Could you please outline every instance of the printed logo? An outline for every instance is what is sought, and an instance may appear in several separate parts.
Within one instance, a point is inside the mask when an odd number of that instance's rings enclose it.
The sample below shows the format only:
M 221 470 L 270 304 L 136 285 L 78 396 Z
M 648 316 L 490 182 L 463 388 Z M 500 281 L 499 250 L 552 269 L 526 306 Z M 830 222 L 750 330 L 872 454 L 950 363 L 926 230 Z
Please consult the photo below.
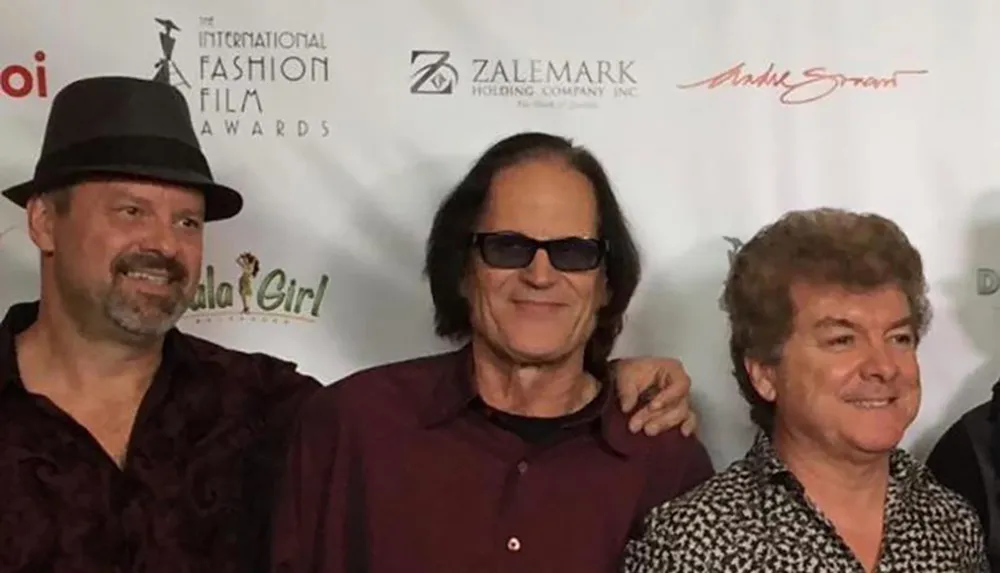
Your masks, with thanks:
M 287 324 L 294 322 L 314 322 L 319 318 L 330 277 L 324 273 L 312 284 L 301 283 L 282 268 L 272 268 L 263 273 L 261 263 L 257 256 L 250 252 L 244 252 L 236 257 L 232 276 L 236 279 L 235 284 L 221 279 L 213 265 L 207 265 L 190 310 L 184 317 L 198 322 L 242 321 Z
M 609 101 L 633 100 L 639 96 L 639 85 L 636 59 L 558 59 L 482 57 L 458 58 L 450 50 L 429 50 L 421 49 L 410 52 L 410 93 L 416 95 L 461 95 L 514 103 L 519 107 L 559 109 L 594 109 Z M 460 90 L 459 78 L 463 78 Z
M 170 18 L 153 18 L 159 28 L 160 58 L 155 65 L 154 79 L 186 90 L 200 136 L 328 138 L 331 130 L 321 108 L 309 116 L 307 107 L 303 110 L 301 91 L 286 95 L 284 104 L 277 93 L 287 94 L 290 89 L 314 90 L 329 82 L 329 61 L 324 33 L 311 31 L 234 29 L 217 26 L 214 16 L 199 17 L 200 29 L 197 33 L 197 53 L 176 50 L 183 27 Z M 196 63 L 198 74 L 193 84 L 181 69 L 192 69 Z
M 174 48 L 177 40 L 171 34 L 175 31 L 180 31 L 179 27 L 170 19 L 157 18 L 154 20 L 164 28 L 159 34 L 162 56 L 155 66 L 156 70 L 153 80 L 179 87 L 190 89 L 192 87 L 173 59 Z
M 1000 273 L 997 269 L 985 267 L 976 268 L 976 291 L 979 296 L 990 296 L 1000 291 Z
M 678 85 L 678 89 L 687 90 L 698 88 L 713 90 L 724 86 L 775 90 L 779 92 L 778 100 L 784 105 L 799 105 L 818 101 L 843 88 L 852 88 L 886 92 L 900 87 L 900 80 L 906 76 L 929 74 L 927 69 L 899 69 L 886 76 L 852 75 L 832 71 L 822 66 L 810 67 L 796 73 L 789 69 L 780 70 L 773 62 L 762 73 L 746 72 L 746 62 L 741 62 L 728 69 L 696 82 Z
M 0 64 L 0 85 L 0 96 L 18 99 L 33 95 L 39 98 L 48 98 L 48 86 L 47 73 L 45 65 L 46 55 L 44 51 L 38 50 L 33 55 L 33 62 L 30 66 L 15 63 L 4 66 L 2 61 Z
M 459 77 L 457 69 L 449 63 L 450 52 L 446 51 L 414 50 L 411 54 L 410 63 L 415 69 L 411 76 L 412 81 L 410 89 L 411 94 L 452 94 L 458 83 Z

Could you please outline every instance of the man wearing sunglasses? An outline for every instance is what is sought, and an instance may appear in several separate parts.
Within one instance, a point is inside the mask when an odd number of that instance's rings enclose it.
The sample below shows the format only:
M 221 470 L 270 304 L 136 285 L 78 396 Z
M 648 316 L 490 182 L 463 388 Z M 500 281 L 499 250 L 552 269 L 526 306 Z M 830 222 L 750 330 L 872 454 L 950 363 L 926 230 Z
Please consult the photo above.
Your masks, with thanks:
M 236 573 L 267 567 L 266 549 L 273 488 L 288 433 L 303 399 L 322 385 L 297 371 L 296 365 L 265 354 L 238 352 L 179 331 L 174 325 L 190 304 L 200 279 L 205 225 L 235 217 L 243 206 L 242 194 L 215 181 L 198 142 L 183 94 L 168 85 L 138 78 L 102 77 L 79 80 L 62 89 L 53 101 L 40 156 L 31 179 L 4 190 L 2 195 L 25 210 L 28 232 L 40 251 L 40 300 L 12 305 L 0 325 L 0 569 L 3 573 L 190 572 Z M 651 380 L 650 370 L 671 370 L 676 380 L 653 401 L 672 404 L 663 410 L 647 407 L 632 420 L 651 434 L 685 418 L 687 382 L 676 362 L 648 359 L 621 363 L 619 391 Z M 409 438 L 391 434 L 408 421 L 372 416 L 365 420 L 391 441 Z
M 438 209 L 427 244 L 426 263 L 439 336 L 467 343 L 460 351 L 372 368 L 317 392 L 305 406 L 294 438 L 276 513 L 272 559 L 274 573 L 453 573 L 473 571 L 516 571 L 520 573 L 603 572 L 614 570 L 629 534 L 646 511 L 711 477 L 711 463 L 701 443 L 675 429 L 653 437 L 634 435 L 614 399 L 614 380 L 608 359 L 640 276 L 639 256 L 604 169 L 589 152 L 558 136 L 529 132 L 507 138 L 488 149 Z

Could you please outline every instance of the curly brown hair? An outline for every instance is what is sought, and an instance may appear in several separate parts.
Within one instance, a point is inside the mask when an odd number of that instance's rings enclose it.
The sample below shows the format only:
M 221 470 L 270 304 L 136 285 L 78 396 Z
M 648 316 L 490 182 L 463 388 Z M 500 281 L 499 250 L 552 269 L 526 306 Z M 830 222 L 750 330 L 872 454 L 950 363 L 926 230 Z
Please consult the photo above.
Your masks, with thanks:
M 774 404 L 762 398 L 755 390 L 745 366 L 745 358 L 772 365 L 777 364 L 784 344 L 792 332 L 795 311 L 791 296 L 792 284 L 838 285 L 853 290 L 868 291 L 888 285 L 897 285 L 908 299 L 917 340 L 921 338 L 930 323 L 931 311 L 921 256 L 897 224 L 882 216 L 830 208 L 788 212 L 775 222 L 763 228 L 737 252 L 731 263 L 722 298 L 722 308 L 727 313 L 730 329 L 730 353 L 735 376 L 742 396 L 749 403 L 752 422 L 769 434 L 773 430 Z

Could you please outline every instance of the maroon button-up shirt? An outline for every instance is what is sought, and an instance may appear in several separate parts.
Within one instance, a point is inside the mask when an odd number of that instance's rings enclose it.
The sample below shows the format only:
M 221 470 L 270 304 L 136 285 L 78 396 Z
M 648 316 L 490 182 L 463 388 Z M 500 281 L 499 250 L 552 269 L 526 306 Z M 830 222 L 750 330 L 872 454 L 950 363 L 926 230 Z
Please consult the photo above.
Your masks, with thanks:
M 636 532 L 647 510 L 706 480 L 714 472 L 703 445 L 673 429 L 654 437 L 631 434 L 612 390 L 605 383 L 593 416 L 575 420 L 576 426 L 551 443 L 528 444 L 491 421 L 476 404 L 471 378 L 471 354 L 468 349 L 365 370 L 318 392 L 303 407 L 298 431 L 291 441 L 289 462 L 274 523 L 273 572 L 280 573 L 468 573 L 476 572 L 579 573 L 616 571 L 628 536 Z
M 37 320 L 36 303 L 12 307 L 0 327 L 0 573 L 64 573 L 242 573 L 266 566 L 269 513 L 276 473 L 281 468 L 288 430 L 303 398 L 321 386 L 316 381 L 295 372 L 295 365 L 261 354 L 244 354 L 172 330 L 166 337 L 163 362 L 139 408 L 123 470 L 118 467 L 84 428 L 44 397 L 26 392 L 18 373 L 13 337 Z

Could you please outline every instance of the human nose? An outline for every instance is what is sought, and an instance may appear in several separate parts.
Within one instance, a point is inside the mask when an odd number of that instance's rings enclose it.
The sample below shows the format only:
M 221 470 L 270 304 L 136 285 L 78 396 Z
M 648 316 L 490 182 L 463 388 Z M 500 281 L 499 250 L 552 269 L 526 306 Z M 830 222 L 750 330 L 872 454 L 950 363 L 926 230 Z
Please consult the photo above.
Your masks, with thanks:
M 865 373 L 868 377 L 876 379 L 883 382 L 893 379 L 899 371 L 899 367 L 894 350 L 891 345 L 884 341 L 878 341 L 869 346 L 865 364 Z
M 541 248 L 536 251 L 531 263 L 522 271 L 522 278 L 528 283 L 537 288 L 543 288 L 555 283 L 559 271 L 553 267 L 546 250 Z
M 150 220 L 148 231 L 145 235 L 143 243 L 143 247 L 148 250 L 156 251 L 168 257 L 174 257 L 179 253 L 181 240 L 179 236 L 179 230 L 173 221 L 156 218 Z

